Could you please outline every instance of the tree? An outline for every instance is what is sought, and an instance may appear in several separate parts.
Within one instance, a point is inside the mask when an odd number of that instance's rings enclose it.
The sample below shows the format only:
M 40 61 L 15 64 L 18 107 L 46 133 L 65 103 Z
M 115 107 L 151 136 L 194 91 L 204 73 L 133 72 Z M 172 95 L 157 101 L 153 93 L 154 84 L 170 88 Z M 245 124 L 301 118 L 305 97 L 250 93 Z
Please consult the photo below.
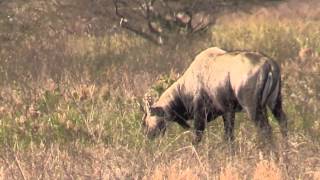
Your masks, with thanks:
M 161 45 L 170 39 L 170 37 L 180 35 L 191 35 L 201 31 L 213 24 L 214 18 L 209 15 L 209 11 L 213 10 L 218 4 L 211 1 L 207 1 L 173 0 L 113 0 L 116 15 L 119 18 L 120 26 L 129 30 L 142 37 L 151 41 L 156 44 Z

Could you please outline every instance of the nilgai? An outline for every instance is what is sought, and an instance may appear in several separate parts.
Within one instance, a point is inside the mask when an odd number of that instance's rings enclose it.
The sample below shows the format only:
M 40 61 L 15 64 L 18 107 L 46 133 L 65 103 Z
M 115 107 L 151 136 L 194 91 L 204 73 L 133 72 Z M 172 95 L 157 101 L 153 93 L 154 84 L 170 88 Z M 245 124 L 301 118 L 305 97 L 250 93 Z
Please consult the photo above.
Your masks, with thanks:
M 235 113 L 244 110 L 252 121 L 255 122 L 259 132 L 266 138 L 271 138 L 272 130 L 267 118 L 267 107 L 269 107 L 279 124 L 282 135 L 286 137 L 287 131 L 287 122 L 285 114 L 282 108 L 281 91 L 281 78 L 279 65 L 272 59 L 260 53 L 256 52 L 241 51 L 227 52 L 216 47 L 212 47 L 203 51 L 197 55 L 195 59 L 185 73 L 161 95 L 158 101 L 153 103 L 152 98 L 148 97 L 145 100 L 145 113 L 143 117 L 143 124 L 145 132 L 149 138 L 155 137 L 165 132 L 168 120 L 176 122 L 184 128 L 191 128 L 187 121 L 193 118 L 194 128 L 194 143 L 200 142 L 207 122 L 213 120 L 219 116 L 223 117 L 225 136 L 227 141 L 234 141 L 234 127 Z

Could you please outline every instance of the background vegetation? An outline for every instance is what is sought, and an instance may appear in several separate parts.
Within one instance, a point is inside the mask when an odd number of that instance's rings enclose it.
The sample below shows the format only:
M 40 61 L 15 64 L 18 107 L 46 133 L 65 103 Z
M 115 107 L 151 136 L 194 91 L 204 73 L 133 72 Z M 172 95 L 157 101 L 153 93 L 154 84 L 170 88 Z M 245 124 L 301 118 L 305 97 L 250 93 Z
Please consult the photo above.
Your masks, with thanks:
M 320 72 L 320 4 L 316 1 L 291 1 L 233 5 L 231 9 L 227 8 L 214 15 L 218 17 L 216 23 L 211 27 L 194 36 L 180 36 L 161 47 L 141 37 L 119 28 L 110 1 L 69 0 L 59 1 L 15 1 L 0 1 L 0 179 L 112 179 L 116 178 L 149 179 L 313 179 L 320 179 L 320 115 L 319 111 L 320 101 Z M 191 132 L 184 132 L 177 124 L 172 124 L 164 137 L 153 141 L 146 140 L 141 131 L 141 117 L 138 102 L 145 93 L 150 91 L 160 93 L 184 72 L 197 53 L 211 46 L 218 46 L 226 50 L 245 49 L 260 51 L 272 57 L 282 65 L 284 104 L 289 120 L 289 149 L 284 149 L 278 126 L 270 116 L 277 147 L 274 154 L 263 153 L 253 125 L 244 114 L 237 114 L 235 155 L 230 155 L 227 145 L 223 142 L 223 130 L 221 118 L 209 124 L 203 142 L 196 147 L 191 145 Z

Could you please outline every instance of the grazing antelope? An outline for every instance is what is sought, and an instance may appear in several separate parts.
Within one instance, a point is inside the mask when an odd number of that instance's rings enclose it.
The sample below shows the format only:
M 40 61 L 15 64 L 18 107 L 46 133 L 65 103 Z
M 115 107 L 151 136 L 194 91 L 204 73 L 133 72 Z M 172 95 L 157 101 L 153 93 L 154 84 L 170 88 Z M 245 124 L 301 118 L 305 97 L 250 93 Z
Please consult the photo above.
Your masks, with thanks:
M 167 122 L 172 121 L 176 122 L 184 128 L 188 129 L 190 126 L 186 121 L 193 118 L 195 133 L 193 143 L 200 142 L 207 123 L 219 116 L 223 116 L 225 136 L 227 141 L 234 141 L 234 127 L 235 113 L 243 110 L 247 113 L 249 117 L 257 126 L 265 138 L 271 138 L 272 130 L 267 118 L 267 108 L 268 106 L 280 125 L 282 135 L 286 138 L 287 130 L 287 122 L 285 114 L 282 109 L 281 90 L 281 80 L 280 69 L 277 63 L 273 60 L 259 53 L 255 52 L 240 51 L 228 52 L 215 47 L 204 50 L 198 54 L 190 66 L 181 77 L 162 94 L 157 102 L 153 103 L 150 97 L 146 99 L 145 113 L 143 119 L 144 130 L 148 137 L 152 138 L 165 133 Z

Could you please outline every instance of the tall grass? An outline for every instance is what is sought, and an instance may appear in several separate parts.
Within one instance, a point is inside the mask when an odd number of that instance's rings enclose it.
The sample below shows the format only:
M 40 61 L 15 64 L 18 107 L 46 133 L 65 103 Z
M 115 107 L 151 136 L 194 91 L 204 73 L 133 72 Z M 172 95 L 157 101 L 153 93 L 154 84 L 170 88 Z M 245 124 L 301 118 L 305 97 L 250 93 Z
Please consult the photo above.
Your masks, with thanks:
M 298 17 L 281 18 L 271 14 L 273 12 L 261 14 L 259 10 L 251 16 L 235 14 L 225 19 L 221 19 L 220 23 L 212 28 L 212 42 L 217 46 L 232 50 L 235 49 L 244 49 L 260 51 L 274 58 L 279 62 L 287 61 L 296 58 L 299 52 L 303 48 L 312 48 L 316 53 L 320 53 L 320 32 L 318 28 L 320 21 L 302 19 Z

